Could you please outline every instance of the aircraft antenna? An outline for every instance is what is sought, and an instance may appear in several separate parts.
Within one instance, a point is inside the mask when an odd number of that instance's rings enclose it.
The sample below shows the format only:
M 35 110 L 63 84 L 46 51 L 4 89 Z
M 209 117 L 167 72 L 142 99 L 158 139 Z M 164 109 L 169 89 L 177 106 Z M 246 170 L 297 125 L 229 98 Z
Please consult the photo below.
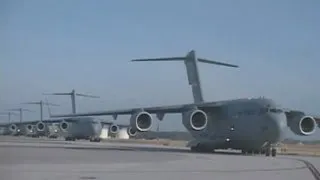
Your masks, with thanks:
M 197 63 L 198 62 L 223 66 L 238 68 L 239 66 L 231 64 L 215 61 L 210 60 L 201 58 L 197 58 L 195 50 L 191 50 L 186 56 L 182 57 L 175 57 L 155 58 L 140 59 L 136 59 L 130 60 L 134 62 L 151 61 L 184 61 L 186 67 L 187 73 L 188 81 L 191 86 L 193 94 L 194 101 L 195 103 L 204 102 L 202 92 Z
M 48 105 L 53 106 L 59 106 L 59 105 L 51 103 L 44 103 L 41 99 L 41 101 L 36 102 L 32 102 L 20 103 L 23 104 L 28 104 L 39 105 L 40 107 L 40 120 L 43 121 L 43 105 L 47 105 L 50 106 Z
M 89 95 L 80 93 L 76 93 L 74 89 L 71 92 L 67 93 L 43 93 L 43 95 L 67 95 L 71 96 L 72 113 L 75 114 L 76 114 L 76 103 L 75 99 L 77 99 L 74 97 L 79 96 L 93 98 L 100 98 L 99 96 Z

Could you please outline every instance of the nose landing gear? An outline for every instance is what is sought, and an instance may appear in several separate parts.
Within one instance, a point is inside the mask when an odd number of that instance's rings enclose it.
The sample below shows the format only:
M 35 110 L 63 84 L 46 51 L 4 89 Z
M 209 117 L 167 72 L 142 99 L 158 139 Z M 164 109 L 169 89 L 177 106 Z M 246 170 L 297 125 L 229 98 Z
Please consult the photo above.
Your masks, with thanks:
M 265 155 L 268 156 L 270 156 L 270 153 L 272 157 L 275 157 L 277 153 L 276 149 L 274 148 L 267 147 L 266 152 L 265 150 Z

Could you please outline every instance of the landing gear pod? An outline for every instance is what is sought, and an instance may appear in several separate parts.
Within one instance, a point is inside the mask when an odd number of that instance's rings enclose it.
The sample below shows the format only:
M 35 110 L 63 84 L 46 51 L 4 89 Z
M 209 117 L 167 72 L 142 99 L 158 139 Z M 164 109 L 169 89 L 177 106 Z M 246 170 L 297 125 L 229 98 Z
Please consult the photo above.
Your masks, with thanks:
M 142 111 L 137 113 L 136 113 L 131 116 L 130 121 L 131 127 L 135 130 L 143 132 L 148 131 L 151 129 L 152 125 L 152 116 L 148 112 Z

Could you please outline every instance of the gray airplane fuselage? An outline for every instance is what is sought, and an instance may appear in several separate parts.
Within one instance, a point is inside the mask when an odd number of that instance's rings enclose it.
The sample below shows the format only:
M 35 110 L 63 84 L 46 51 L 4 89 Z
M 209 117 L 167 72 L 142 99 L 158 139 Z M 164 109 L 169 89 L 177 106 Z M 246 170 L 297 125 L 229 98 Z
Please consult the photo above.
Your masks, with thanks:
M 260 98 L 258 99 L 245 99 L 233 100 L 224 103 L 224 104 L 217 108 L 210 109 L 210 107 L 201 109 L 207 114 L 208 122 L 206 129 L 199 131 L 192 130 L 190 126 L 186 123 L 190 119 L 183 118 L 183 123 L 186 128 L 196 140 L 192 143 L 200 143 L 213 149 L 225 149 L 230 148 L 234 149 L 259 150 L 267 143 L 274 144 L 283 140 L 285 131 L 287 127 L 287 121 L 285 113 L 279 109 L 277 109 L 275 104 L 272 100 Z
M 101 133 L 102 127 L 101 123 L 97 120 L 93 118 L 87 117 L 80 117 L 74 118 L 72 118 L 77 120 L 70 122 L 69 122 L 67 130 L 62 130 L 61 136 L 68 137 L 78 139 L 88 139 L 92 137 L 99 137 L 100 133 Z

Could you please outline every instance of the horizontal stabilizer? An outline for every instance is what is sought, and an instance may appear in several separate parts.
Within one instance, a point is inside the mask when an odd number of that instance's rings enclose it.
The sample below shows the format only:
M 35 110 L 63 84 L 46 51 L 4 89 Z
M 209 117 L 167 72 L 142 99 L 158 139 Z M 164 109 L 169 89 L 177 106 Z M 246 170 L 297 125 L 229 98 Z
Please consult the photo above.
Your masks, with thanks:
M 76 93 L 76 96 L 79 96 L 93 98 L 101 98 L 99 96 L 89 95 L 84 94 Z
M 1 112 L 0 115 L 9 115 L 7 114 L 13 115 L 17 115 L 17 113 L 9 112 Z
M 75 93 L 75 90 L 70 91 L 72 92 L 66 93 L 43 93 L 43 95 L 69 95 L 70 96 L 74 94 L 74 95 L 79 96 L 93 98 L 101 98 L 98 96 L 90 95 L 79 93 Z
M 71 93 L 43 93 L 43 95 L 71 95 Z
M 30 112 L 34 112 L 36 111 L 32 111 L 27 109 L 20 108 L 16 108 L 18 109 L 8 109 L 8 111 L 25 111 Z
M 201 58 L 198 58 L 198 61 L 204 63 L 212 64 L 219 65 L 223 66 L 232 67 L 238 68 L 240 66 L 231 64 L 215 61 L 209 60 Z
M 23 104 L 36 104 L 40 105 L 40 104 L 54 106 L 60 106 L 57 104 L 49 103 L 40 101 L 38 102 L 32 102 L 20 103 Z
M 166 58 L 152 58 L 148 59 L 150 58 L 146 59 L 136 59 L 130 60 L 134 62 L 149 61 L 183 61 L 187 58 L 185 57 L 168 57 Z

